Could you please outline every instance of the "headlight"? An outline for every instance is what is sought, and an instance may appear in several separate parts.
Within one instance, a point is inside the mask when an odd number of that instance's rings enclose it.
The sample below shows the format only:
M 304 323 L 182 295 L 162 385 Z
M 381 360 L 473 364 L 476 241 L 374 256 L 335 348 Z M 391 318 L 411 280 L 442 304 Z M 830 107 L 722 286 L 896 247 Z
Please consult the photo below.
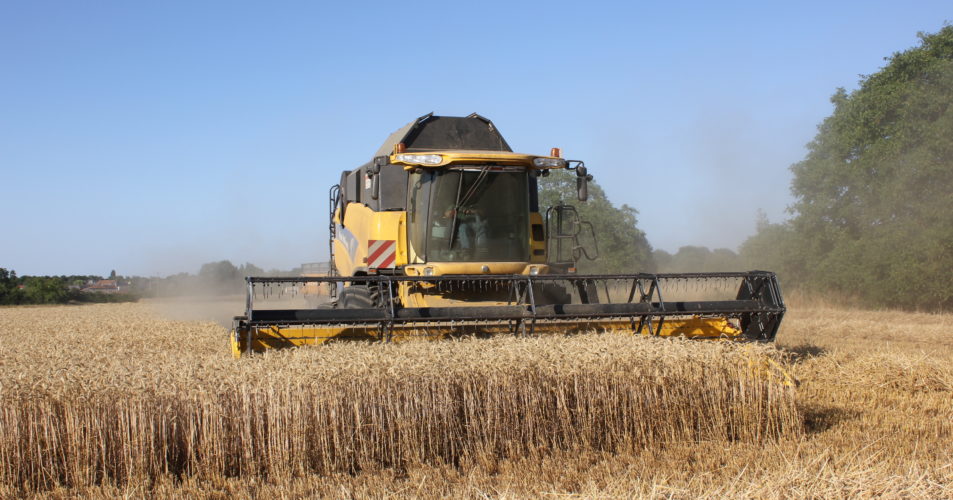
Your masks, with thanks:
M 533 159 L 534 166 L 538 168 L 565 168 L 567 164 L 565 159 L 559 158 L 552 158 L 541 157 Z
M 537 276 L 539 273 L 539 268 L 535 266 L 531 266 L 529 270 L 529 275 L 533 276 Z
M 396 157 L 396 161 L 409 164 L 430 165 L 438 165 L 442 163 L 443 159 L 442 155 L 428 154 L 398 154 Z
M 433 276 L 434 274 L 434 268 L 432 267 L 425 267 L 423 272 L 424 276 Z

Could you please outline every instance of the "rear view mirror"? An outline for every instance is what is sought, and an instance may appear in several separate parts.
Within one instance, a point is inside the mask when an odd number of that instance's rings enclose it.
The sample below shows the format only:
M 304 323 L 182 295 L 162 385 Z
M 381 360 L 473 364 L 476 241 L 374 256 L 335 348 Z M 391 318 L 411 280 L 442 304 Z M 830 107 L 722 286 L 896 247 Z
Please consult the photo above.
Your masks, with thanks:
M 382 166 L 387 164 L 387 157 L 377 157 L 372 165 L 368 169 L 368 175 L 370 182 L 371 198 L 374 200 L 378 200 L 380 196 L 380 183 L 379 179 Z
M 588 197 L 588 181 L 592 180 L 592 176 L 588 174 L 585 166 L 580 165 L 580 166 L 576 168 L 577 180 L 577 195 L 579 201 L 587 201 Z

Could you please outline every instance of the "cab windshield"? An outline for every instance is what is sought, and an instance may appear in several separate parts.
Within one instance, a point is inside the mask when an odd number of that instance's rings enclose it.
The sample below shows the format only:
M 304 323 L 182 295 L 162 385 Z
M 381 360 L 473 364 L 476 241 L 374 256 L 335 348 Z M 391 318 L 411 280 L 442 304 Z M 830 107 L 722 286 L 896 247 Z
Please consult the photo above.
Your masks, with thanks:
M 527 173 L 525 169 L 482 166 L 474 166 L 440 170 L 424 170 L 410 174 L 408 221 L 409 237 L 416 262 L 456 262 L 505 261 L 516 262 L 529 260 L 528 212 L 529 208 Z

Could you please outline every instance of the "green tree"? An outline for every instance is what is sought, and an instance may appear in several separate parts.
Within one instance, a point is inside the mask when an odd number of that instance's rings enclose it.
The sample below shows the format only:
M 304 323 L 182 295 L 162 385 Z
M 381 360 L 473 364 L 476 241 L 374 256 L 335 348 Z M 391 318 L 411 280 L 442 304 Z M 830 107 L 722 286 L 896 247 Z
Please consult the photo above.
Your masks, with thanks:
M 596 261 L 589 261 L 584 258 L 578 263 L 579 271 L 585 273 L 622 273 L 649 272 L 655 270 L 651 246 L 648 242 L 643 231 L 638 228 L 637 209 L 624 204 L 620 207 L 613 205 L 608 199 L 603 189 L 595 182 L 589 182 L 588 199 L 585 203 L 577 200 L 575 174 L 567 171 L 553 171 L 549 176 L 539 178 L 539 202 L 540 210 L 544 215 L 547 208 L 563 203 L 576 206 L 581 219 L 592 223 L 600 255 Z M 592 242 L 587 242 L 587 238 L 582 237 L 580 242 L 590 247 Z
M 198 274 L 198 278 L 202 288 L 209 292 L 220 293 L 224 293 L 233 292 L 239 290 L 243 281 L 243 276 L 237 267 L 228 260 L 208 263 L 202 265 Z
M 798 251 L 800 247 L 799 240 L 790 223 L 771 223 L 764 214 L 760 212 L 756 233 L 742 244 L 739 251 L 739 259 L 741 263 L 741 268 L 748 270 L 767 270 L 776 272 L 785 285 L 806 285 L 805 261 L 804 256 Z
M 702 246 L 682 246 L 673 257 L 674 272 L 701 272 L 705 270 L 706 264 L 712 252 L 706 247 Z
M 221 282 L 228 282 L 240 277 L 239 269 L 227 260 L 203 264 L 200 269 L 198 275 L 202 278 L 214 283 Z
M 670 253 L 662 249 L 655 249 L 652 253 L 652 257 L 657 271 L 662 272 L 671 272 L 674 264 L 674 256 Z
M 822 122 L 804 160 L 792 166 L 794 177 L 791 188 L 796 200 L 789 223 L 766 226 L 742 247 L 745 257 L 778 262 L 778 268 L 812 287 L 860 296 L 872 304 L 913 307 L 953 308 L 953 200 L 953 26 L 946 25 L 936 34 L 920 34 L 920 45 L 887 58 L 887 63 L 879 72 L 861 78 L 859 89 L 849 92 L 841 88 L 831 98 L 835 111 Z
M 64 303 L 68 301 L 70 297 L 70 292 L 64 280 L 56 277 L 44 277 L 28 277 L 24 284 L 25 302 L 32 304 L 53 304 Z
M 243 277 L 250 276 L 265 276 L 266 274 L 265 270 L 251 263 L 246 263 L 238 267 L 238 274 Z
M 717 248 L 712 250 L 707 260 L 704 268 L 706 272 L 714 272 L 741 271 L 747 269 L 740 258 L 739 254 L 730 249 L 724 248 Z
M 16 275 L 15 271 L 0 268 L 0 305 L 10 305 L 22 303 L 23 299 L 22 293 L 19 287 L 19 281 Z
M 730 249 L 722 248 L 711 250 L 703 246 L 682 246 L 674 255 L 662 250 L 657 250 L 653 252 L 659 272 L 685 273 L 737 271 L 745 269 L 745 265 L 739 255 Z

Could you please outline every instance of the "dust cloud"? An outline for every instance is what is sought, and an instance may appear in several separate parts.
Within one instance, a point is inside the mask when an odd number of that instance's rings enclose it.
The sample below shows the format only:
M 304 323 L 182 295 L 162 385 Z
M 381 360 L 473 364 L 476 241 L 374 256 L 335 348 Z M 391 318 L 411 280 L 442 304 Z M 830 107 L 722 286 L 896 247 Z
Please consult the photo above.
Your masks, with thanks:
M 214 322 L 225 328 L 231 328 L 233 317 L 244 314 L 245 308 L 245 297 L 240 295 L 216 296 L 184 296 L 179 296 L 143 299 L 142 302 L 153 308 L 157 313 L 166 318 L 178 321 L 209 321 Z

